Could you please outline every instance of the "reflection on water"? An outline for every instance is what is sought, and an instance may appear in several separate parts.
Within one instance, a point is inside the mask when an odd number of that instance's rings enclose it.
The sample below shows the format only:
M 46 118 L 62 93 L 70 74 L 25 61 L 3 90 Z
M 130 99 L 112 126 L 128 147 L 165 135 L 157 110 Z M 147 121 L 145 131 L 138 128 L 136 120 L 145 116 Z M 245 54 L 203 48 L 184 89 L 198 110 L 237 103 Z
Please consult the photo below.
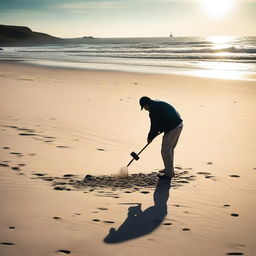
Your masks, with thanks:
M 239 41 L 239 37 L 231 36 L 211 36 L 206 38 L 211 44 L 211 49 L 216 51 L 212 53 L 216 56 L 216 61 L 204 61 L 198 62 L 197 66 L 198 70 L 189 71 L 188 73 L 195 76 L 213 78 L 224 79 L 228 79 L 241 80 L 239 79 L 248 80 L 255 80 L 255 77 L 250 77 L 251 73 L 244 71 L 248 65 L 248 71 L 251 65 L 248 63 L 226 62 L 220 62 L 221 57 L 225 58 L 228 57 L 232 59 L 232 52 L 236 52 L 236 50 L 239 55 L 239 48 L 236 47 L 236 42 Z M 242 65 L 240 70 L 244 72 L 237 71 L 239 70 L 239 65 Z
M 216 49 L 228 47 L 232 46 L 232 43 L 235 43 L 239 38 L 240 37 L 230 36 L 210 36 L 206 38 L 207 40 L 208 41 L 213 44 L 213 48 Z
M 226 36 L 209 36 L 211 37 L 207 37 L 207 40 L 212 44 L 211 49 L 215 51 L 214 54 L 217 58 L 220 57 L 231 57 L 231 55 L 230 51 L 235 51 L 236 49 L 239 50 L 239 49 L 235 47 L 235 44 L 238 39 L 238 37 Z M 229 67 L 232 68 L 234 71 L 235 65 L 233 65 Z

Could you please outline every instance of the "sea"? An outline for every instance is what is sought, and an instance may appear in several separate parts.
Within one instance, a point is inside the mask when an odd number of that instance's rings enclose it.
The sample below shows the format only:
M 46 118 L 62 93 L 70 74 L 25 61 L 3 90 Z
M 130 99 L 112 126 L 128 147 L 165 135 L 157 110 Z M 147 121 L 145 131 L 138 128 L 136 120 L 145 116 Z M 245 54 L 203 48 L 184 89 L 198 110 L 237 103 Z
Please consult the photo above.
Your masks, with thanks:
M 184 74 L 219 78 L 255 80 L 256 74 L 256 37 L 210 36 L 212 37 L 176 37 L 132 38 L 86 38 L 77 40 L 68 40 L 64 43 L 38 46 L 10 47 L 4 47 L 0 52 L 0 60 L 9 61 L 18 61 L 37 65 L 93 70 L 117 71 L 164 74 Z

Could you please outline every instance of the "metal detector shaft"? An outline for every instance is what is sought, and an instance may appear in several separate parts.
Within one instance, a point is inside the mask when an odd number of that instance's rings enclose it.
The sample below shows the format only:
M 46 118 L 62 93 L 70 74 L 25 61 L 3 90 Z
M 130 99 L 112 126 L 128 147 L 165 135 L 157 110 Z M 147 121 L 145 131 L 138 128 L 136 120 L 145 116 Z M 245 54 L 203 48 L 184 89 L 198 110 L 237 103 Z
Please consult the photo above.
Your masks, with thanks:
M 150 143 L 147 143 L 137 155 L 138 155 L 152 142 L 148 142 Z M 134 161 L 134 157 L 128 164 L 127 167 L 129 167 L 129 165 Z
M 129 167 L 129 165 L 134 161 L 134 157 L 128 164 L 127 167 Z
M 137 155 L 139 155 L 143 150 L 144 152 L 144 149 L 152 142 L 150 142 L 146 144 L 143 148 Z

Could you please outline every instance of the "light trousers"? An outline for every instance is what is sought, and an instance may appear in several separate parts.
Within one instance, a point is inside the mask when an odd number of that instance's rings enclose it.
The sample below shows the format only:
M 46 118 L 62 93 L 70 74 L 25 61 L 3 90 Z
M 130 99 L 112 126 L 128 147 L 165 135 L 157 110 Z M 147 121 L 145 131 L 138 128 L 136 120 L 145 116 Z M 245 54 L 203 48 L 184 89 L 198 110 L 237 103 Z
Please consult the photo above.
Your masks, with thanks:
M 174 164 L 173 166 L 174 160 L 174 149 L 176 146 L 180 135 L 183 128 L 183 125 L 180 126 L 175 128 L 164 134 L 162 141 L 162 145 L 161 152 L 164 165 L 164 170 L 166 175 L 169 176 L 173 176 L 174 174 Z

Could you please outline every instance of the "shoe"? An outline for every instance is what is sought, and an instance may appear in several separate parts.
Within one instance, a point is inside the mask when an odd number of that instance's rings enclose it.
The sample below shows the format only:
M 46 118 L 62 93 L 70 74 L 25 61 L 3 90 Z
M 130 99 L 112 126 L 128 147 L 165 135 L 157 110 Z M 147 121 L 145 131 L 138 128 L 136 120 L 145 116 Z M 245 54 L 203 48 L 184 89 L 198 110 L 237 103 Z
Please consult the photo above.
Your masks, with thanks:
M 159 177 L 163 175 L 165 175 L 165 170 L 163 169 L 164 170 L 160 170 L 158 175 L 157 176 Z M 173 172 L 172 171 L 171 176 L 167 175 L 166 176 L 173 178 L 175 176 Z
M 165 175 L 167 174 L 158 174 L 157 177 L 158 175 L 159 179 L 170 179 L 173 177 L 169 176 Z

